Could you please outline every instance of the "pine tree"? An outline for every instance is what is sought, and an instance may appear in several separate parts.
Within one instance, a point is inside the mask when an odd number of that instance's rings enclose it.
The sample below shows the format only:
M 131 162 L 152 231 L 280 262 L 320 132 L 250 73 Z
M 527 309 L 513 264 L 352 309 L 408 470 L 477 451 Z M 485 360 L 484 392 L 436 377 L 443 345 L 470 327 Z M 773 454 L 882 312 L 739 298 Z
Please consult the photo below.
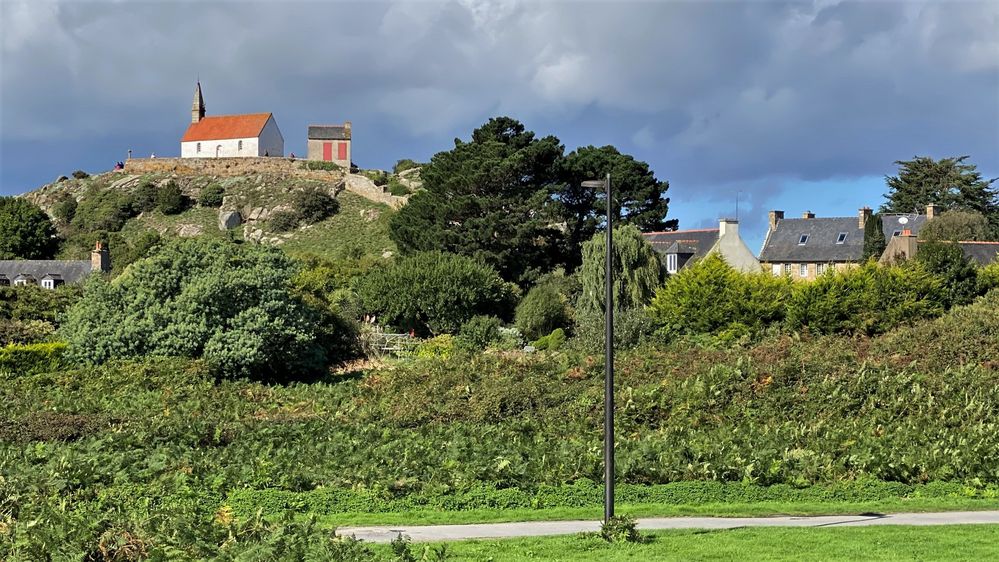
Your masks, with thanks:
M 959 209 L 978 212 L 986 217 L 993 229 L 999 227 L 999 194 L 991 187 L 999 178 L 984 180 L 974 164 L 965 163 L 969 156 L 952 157 L 939 160 L 917 156 L 912 160 L 894 162 L 900 168 L 897 176 L 885 176 L 889 191 L 885 195 L 887 201 L 881 208 L 881 212 L 902 213 L 920 212 L 929 204 L 936 204 L 947 210 Z

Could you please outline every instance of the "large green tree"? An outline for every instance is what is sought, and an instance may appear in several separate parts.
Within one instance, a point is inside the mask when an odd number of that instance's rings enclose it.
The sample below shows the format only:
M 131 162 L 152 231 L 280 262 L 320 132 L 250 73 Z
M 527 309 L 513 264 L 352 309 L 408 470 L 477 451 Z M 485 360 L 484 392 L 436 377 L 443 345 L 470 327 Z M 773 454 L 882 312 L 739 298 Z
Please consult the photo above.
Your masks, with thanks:
M 579 148 L 567 155 L 562 164 L 561 175 L 562 185 L 555 195 L 558 208 L 566 224 L 567 244 L 567 257 L 571 266 L 577 265 L 581 259 L 581 247 L 605 221 L 606 211 L 606 195 L 601 188 L 589 188 L 582 185 L 583 181 L 602 178 L 611 173 L 613 197 L 612 214 L 619 223 L 633 224 L 643 231 L 675 230 L 679 221 L 666 219 L 670 199 L 664 196 L 669 187 L 668 182 L 659 180 L 647 164 L 619 151 L 613 146 L 596 147 L 587 146 Z
M 951 157 L 939 160 L 918 156 L 911 160 L 894 162 L 899 168 L 898 175 L 885 177 L 888 190 L 885 203 L 881 208 L 881 212 L 902 213 L 920 212 L 929 204 L 937 204 L 945 210 L 957 209 L 978 212 L 985 216 L 993 228 L 999 227 L 999 196 L 992 185 L 998 178 L 984 179 L 973 164 L 965 162 L 970 156 Z
M 554 226 L 549 207 L 550 194 L 557 182 L 558 169 L 564 150 L 558 139 L 552 136 L 537 138 L 518 121 L 505 117 L 494 118 L 474 131 L 469 143 L 456 138 L 453 150 L 436 154 L 420 172 L 425 189 L 411 197 L 408 204 L 393 217 L 390 226 L 390 235 L 404 254 L 437 250 L 474 257 L 494 267 L 505 279 L 523 284 L 529 283 L 561 261 L 560 233 Z
M 988 221 L 982 214 L 972 211 L 953 210 L 945 212 L 926 223 L 919 231 L 919 238 L 923 240 L 936 241 L 981 241 L 990 240 L 990 229 Z
M 24 199 L 13 197 L 0 197 L 0 259 L 50 259 L 59 247 L 55 229 L 47 215 L 39 207 Z
M 649 303 L 665 279 L 665 268 L 658 254 L 642 236 L 638 228 L 633 225 L 624 225 L 614 228 L 613 260 L 612 264 L 613 278 L 612 290 L 615 309 L 620 310 L 642 307 Z M 578 274 L 581 286 L 578 307 L 582 312 L 604 310 L 605 296 L 606 245 L 604 234 L 596 234 L 582 246 L 583 261 Z
M 284 379 L 297 376 L 319 374 L 330 358 L 323 328 L 327 323 L 320 312 L 309 307 L 291 291 L 291 279 L 296 269 L 293 261 L 278 249 L 193 238 L 166 245 L 155 254 L 134 263 L 113 282 L 95 275 L 89 279 L 82 298 L 70 309 L 60 330 L 75 359 L 97 364 L 116 358 L 136 358 L 148 356 L 172 356 L 202 358 L 221 375 Z

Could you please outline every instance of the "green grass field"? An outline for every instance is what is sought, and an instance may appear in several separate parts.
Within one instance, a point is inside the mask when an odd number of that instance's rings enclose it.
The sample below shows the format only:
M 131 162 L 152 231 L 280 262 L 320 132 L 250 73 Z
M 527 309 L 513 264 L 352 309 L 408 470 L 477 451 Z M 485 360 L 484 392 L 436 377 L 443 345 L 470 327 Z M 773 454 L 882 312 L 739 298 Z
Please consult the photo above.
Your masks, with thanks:
M 721 561 L 913 561 L 950 561 L 993 560 L 999 558 L 999 526 L 961 525 L 957 526 L 908 526 L 797 528 L 745 528 L 726 530 L 689 530 L 646 533 L 647 542 L 610 544 L 594 534 L 502 540 L 476 540 L 449 543 L 445 545 L 448 560 L 501 561 L 596 561 L 605 562 L 646 560 Z M 426 549 L 442 548 L 440 544 L 416 544 L 411 549 L 419 556 Z M 391 552 L 388 545 L 374 545 L 372 550 L 387 555 Z

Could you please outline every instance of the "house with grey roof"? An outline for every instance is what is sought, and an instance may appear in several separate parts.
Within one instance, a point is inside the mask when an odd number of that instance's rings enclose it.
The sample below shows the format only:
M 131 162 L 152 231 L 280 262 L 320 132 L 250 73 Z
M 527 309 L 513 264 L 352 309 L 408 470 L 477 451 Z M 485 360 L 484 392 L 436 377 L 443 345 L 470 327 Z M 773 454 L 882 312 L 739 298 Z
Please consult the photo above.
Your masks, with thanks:
M 99 241 L 92 252 L 90 260 L 0 260 L 0 286 L 17 286 L 34 285 L 49 289 L 54 289 L 65 284 L 73 284 L 81 281 L 88 275 L 94 272 L 110 273 L 111 266 L 108 248 Z
M 925 241 L 918 240 L 916 234 L 907 230 L 900 235 L 895 236 L 891 239 L 879 260 L 883 264 L 890 264 L 910 259 L 916 256 Z M 943 242 L 950 244 L 957 244 L 961 249 L 965 258 L 980 266 L 985 266 L 999 261 L 999 241 L 959 241 L 957 242 Z
M 738 221 L 734 219 L 720 219 L 718 229 L 707 229 L 685 230 L 643 233 L 643 237 L 650 243 L 655 250 L 664 256 L 668 273 L 673 274 L 706 255 L 717 253 L 730 265 L 736 269 L 746 272 L 760 272 L 760 264 L 739 235 Z
M 351 168 L 351 122 L 347 121 L 341 125 L 308 125 L 307 160 L 332 162 L 346 169 Z
M 838 217 L 818 218 L 810 211 L 804 212 L 801 218 L 785 219 L 783 211 L 775 210 L 769 212 L 769 229 L 759 256 L 761 265 L 775 276 L 788 275 L 795 278 L 811 280 L 832 269 L 844 269 L 860 263 L 864 258 L 865 231 L 868 221 L 875 220 L 872 209 L 863 206 L 856 217 Z M 926 214 L 882 214 L 877 217 L 886 243 L 906 232 L 917 234 L 925 223 L 940 213 L 936 205 L 928 205 Z

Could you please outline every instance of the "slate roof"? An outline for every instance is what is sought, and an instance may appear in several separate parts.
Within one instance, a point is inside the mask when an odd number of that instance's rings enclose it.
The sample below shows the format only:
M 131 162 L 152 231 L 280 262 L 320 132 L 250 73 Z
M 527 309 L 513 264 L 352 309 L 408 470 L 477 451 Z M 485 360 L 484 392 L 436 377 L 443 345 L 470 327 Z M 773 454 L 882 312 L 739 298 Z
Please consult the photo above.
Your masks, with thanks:
M 917 214 L 881 214 L 882 230 L 887 243 L 893 236 L 895 231 L 901 231 L 907 229 L 911 231 L 913 235 L 918 235 L 922 227 L 927 221 L 927 215 Z M 906 221 L 904 224 L 899 222 L 901 217 L 905 217 Z
M 350 140 L 350 130 L 341 125 L 309 125 L 308 130 L 308 139 L 317 140 Z
M 980 265 L 988 265 L 999 260 L 999 242 L 962 241 L 958 243 L 962 249 L 965 257 L 972 260 Z
M 703 256 L 712 248 L 719 238 L 719 229 L 699 229 L 643 233 L 642 235 L 652 246 L 655 250 L 663 254 L 691 254 L 691 261 L 698 259 Z
M 0 260 L 0 277 L 5 277 L 12 282 L 19 276 L 29 276 L 37 282 L 47 277 L 51 279 L 56 275 L 67 283 L 75 283 L 81 280 L 92 271 L 91 261 L 87 260 Z
M 181 140 L 183 142 L 230 139 L 251 138 L 258 137 L 272 114 L 268 113 L 249 114 L 220 116 L 206 116 L 196 123 L 191 123 Z
M 761 262 L 779 263 L 814 262 L 818 263 L 837 262 L 853 262 L 862 260 L 864 244 L 864 231 L 859 227 L 858 217 L 830 217 L 832 218 L 790 219 L 782 219 L 778 221 L 776 228 L 769 232 L 759 256 Z M 839 234 L 844 232 L 848 234 L 843 244 L 836 243 Z M 804 245 L 799 245 L 800 236 L 807 233 L 808 239 Z

